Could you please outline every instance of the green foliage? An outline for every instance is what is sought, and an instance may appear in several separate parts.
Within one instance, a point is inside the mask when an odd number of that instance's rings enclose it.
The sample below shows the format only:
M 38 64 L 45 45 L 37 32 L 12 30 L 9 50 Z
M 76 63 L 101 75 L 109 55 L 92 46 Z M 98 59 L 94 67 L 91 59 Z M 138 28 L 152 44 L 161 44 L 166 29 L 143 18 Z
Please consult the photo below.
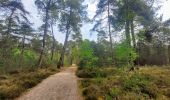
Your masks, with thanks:
M 82 67 L 94 67 L 96 65 L 98 58 L 94 56 L 94 51 L 92 47 L 91 46 L 90 41 L 86 40 L 81 43 L 80 52 L 80 58 L 81 58 L 79 66 Z
M 84 89 L 83 91 L 83 95 L 86 96 L 85 100 L 98 100 L 98 96 L 100 95 L 99 91 L 100 91 L 99 87 L 95 85 L 90 85 L 90 86 Z
M 17 48 L 14 48 L 12 51 L 12 57 L 14 61 L 18 62 L 18 64 L 21 63 L 22 63 L 22 66 L 25 67 L 30 67 L 34 66 L 37 60 L 37 54 L 32 50 L 25 50 L 22 56 L 21 54 L 21 50 Z M 16 65 L 16 67 L 20 67 L 17 65 Z M 21 60 L 22 58 L 22 62 L 20 62 Z
M 111 76 L 115 74 L 119 74 L 119 71 L 117 69 L 111 68 L 100 68 L 96 67 L 98 68 L 93 67 L 91 68 L 85 67 L 87 68 L 79 69 L 76 74 L 76 75 L 81 78 L 95 78 L 99 77 L 97 78 L 107 77 Z
M 101 77 L 106 77 L 108 73 L 97 68 L 85 68 L 83 69 L 76 72 L 78 73 L 76 73 L 78 77 L 83 78 L 88 78 Z
M 24 58 L 28 60 L 28 61 L 32 60 L 33 61 L 32 64 L 34 61 L 34 64 L 36 60 L 36 56 L 35 52 L 34 52 L 30 50 L 26 50 L 24 56 Z
M 0 71 L 7 72 L 14 70 L 23 69 L 29 69 L 33 68 L 36 64 L 37 60 L 37 55 L 38 57 L 37 53 L 32 50 L 28 49 L 24 50 L 23 54 L 21 53 L 22 51 L 18 48 L 13 48 L 12 50 L 8 52 L 8 58 L 6 57 L 2 58 L 2 55 L 0 58 L 2 62 L 0 62 L 1 63 L 0 67 L 1 65 L 1 69 Z M 0 53 L 4 53 L 2 52 L 0 52 Z
M 127 43 L 123 42 L 124 43 L 118 44 L 115 48 L 115 56 L 117 65 L 128 65 L 133 66 L 133 62 L 135 61 L 138 56 L 135 50 L 133 49 L 135 48 L 130 47 Z
M 85 58 L 89 59 L 93 58 L 93 53 L 94 53 L 93 49 L 90 44 L 90 41 L 86 40 L 82 42 L 80 49 L 81 54 L 80 55 L 81 58 Z
M 165 68 L 159 68 L 149 67 L 151 68 L 145 67 L 147 68 L 140 68 L 142 69 L 135 72 L 125 73 L 126 72 L 121 72 L 117 69 L 109 68 L 99 68 L 97 69 L 101 71 L 97 71 L 96 69 L 91 69 L 88 73 L 93 72 L 97 72 L 95 73 L 101 74 L 104 72 L 106 72 L 106 76 L 102 77 L 98 77 L 94 75 L 93 73 L 94 77 L 85 76 L 84 74 L 83 78 L 85 78 L 85 80 L 81 80 L 81 83 L 83 95 L 84 95 L 86 100 L 90 99 L 88 98 L 107 100 L 126 100 L 133 99 L 131 100 L 146 99 L 161 99 L 159 100 L 165 99 L 169 100 L 169 90 L 164 88 L 164 87 L 169 88 L 170 85 L 168 85 L 170 82 L 166 81 L 169 80 L 169 76 L 168 74 L 170 70 Z M 84 69 L 80 70 L 80 73 L 86 72 L 87 73 L 87 69 Z M 113 71 L 108 72 L 108 69 Z M 161 82 L 163 83 L 160 83 L 160 80 L 163 80 Z
M 116 88 L 112 88 L 109 92 L 109 94 L 111 98 L 116 98 L 119 94 L 120 96 L 120 91 L 121 93 L 120 89 Z M 107 99 L 107 97 L 105 98 L 108 100 L 109 98 Z M 108 97 L 109 97 L 109 96 L 108 95 Z M 112 99 L 110 99 L 110 100 L 111 100 Z
M 149 81 L 146 77 L 141 74 L 134 74 L 129 78 L 128 76 L 128 78 L 124 80 L 123 85 L 123 89 L 127 91 L 138 93 L 138 94 L 143 93 L 149 95 L 149 97 L 153 98 L 157 98 L 159 93 L 158 87 L 154 84 L 153 84 L 150 82 Z

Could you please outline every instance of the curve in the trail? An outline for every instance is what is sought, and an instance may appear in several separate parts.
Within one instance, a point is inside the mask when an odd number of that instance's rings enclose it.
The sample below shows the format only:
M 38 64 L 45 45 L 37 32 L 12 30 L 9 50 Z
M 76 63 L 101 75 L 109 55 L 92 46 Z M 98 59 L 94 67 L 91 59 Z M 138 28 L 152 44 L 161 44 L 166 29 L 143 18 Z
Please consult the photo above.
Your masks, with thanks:
M 69 67 L 56 74 L 51 76 L 43 81 L 43 82 L 38 85 L 22 96 L 16 99 L 19 100 L 82 100 L 82 99 L 78 91 L 77 76 L 76 78 L 75 72 L 77 68 L 75 67 Z

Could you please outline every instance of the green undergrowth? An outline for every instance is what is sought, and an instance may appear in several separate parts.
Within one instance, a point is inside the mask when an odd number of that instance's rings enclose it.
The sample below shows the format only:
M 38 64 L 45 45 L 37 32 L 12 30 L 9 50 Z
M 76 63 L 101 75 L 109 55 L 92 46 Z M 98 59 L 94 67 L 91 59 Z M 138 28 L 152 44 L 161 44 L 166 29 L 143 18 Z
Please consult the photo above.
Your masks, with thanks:
M 85 100 L 169 100 L 170 98 L 170 68 L 166 67 L 143 67 L 133 72 L 128 72 L 120 69 L 112 68 L 97 68 L 99 69 L 94 68 L 88 69 L 89 68 L 78 70 L 77 72 L 77 76 L 84 79 L 81 79 L 80 84 L 81 82 L 81 87 L 82 93 L 85 98 Z
M 57 73 L 55 72 L 59 72 L 60 71 L 56 69 L 51 67 L 52 68 L 40 69 L 33 70 L 21 71 L 13 71 L 3 75 L 0 75 L 0 100 L 10 100 L 15 98 L 21 95 L 22 93 L 38 84 L 39 83 L 44 79 L 51 75 Z
M 118 74 L 119 73 L 121 73 L 117 70 L 112 68 L 105 68 L 103 71 L 103 68 L 87 68 L 83 69 L 79 69 L 77 72 L 77 76 L 83 78 L 91 78 L 102 77 L 106 77 Z

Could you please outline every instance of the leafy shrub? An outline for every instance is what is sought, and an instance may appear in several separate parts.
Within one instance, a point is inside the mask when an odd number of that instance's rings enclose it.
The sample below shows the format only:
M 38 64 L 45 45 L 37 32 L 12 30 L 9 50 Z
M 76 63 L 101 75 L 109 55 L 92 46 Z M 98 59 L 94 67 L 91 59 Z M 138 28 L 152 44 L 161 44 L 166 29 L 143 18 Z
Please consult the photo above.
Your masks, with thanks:
M 116 100 L 150 100 L 150 98 L 146 95 L 141 94 L 133 92 L 127 92 L 122 94 L 118 97 L 118 99 Z M 151 98 L 151 100 L 152 100 L 152 99 Z
M 109 94 L 112 98 L 116 98 L 118 95 L 119 97 L 120 91 L 121 93 L 120 89 L 116 88 L 112 88 L 111 90 L 110 88 Z
M 110 76 L 117 73 L 117 70 L 112 68 L 113 69 L 101 68 L 86 68 L 78 70 L 76 74 L 77 74 L 78 77 L 83 78 L 90 78 L 101 77 L 105 77 Z
M 100 91 L 101 91 L 99 87 L 95 85 L 91 85 L 89 86 L 83 90 L 83 95 L 85 96 L 85 100 L 98 100 L 98 98 L 100 95 Z
M 18 96 L 22 93 L 24 89 L 22 87 L 18 87 L 20 86 L 16 84 L 10 84 L 10 86 L 6 85 L 1 86 L 0 89 L 0 99 L 3 100 L 8 100 Z
M 135 50 L 133 50 L 135 49 L 129 46 L 128 45 L 126 42 L 122 42 L 122 43 L 117 45 L 115 48 L 115 56 L 116 60 L 117 64 L 116 62 L 117 66 L 128 65 L 133 65 L 133 63 L 136 59 L 138 55 L 137 54 Z
M 161 100 L 169 100 L 170 96 L 169 88 L 170 84 L 169 77 L 169 69 L 151 67 L 151 68 L 145 67 L 147 68 L 141 68 L 141 69 L 134 72 L 128 72 L 130 73 L 125 72 L 121 72 L 120 70 L 108 68 L 97 68 L 99 69 L 92 68 L 87 70 L 87 68 L 81 69 L 82 73 L 79 73 L 83 76 L 80 76 L 86 78 L 85 80 L 81 80 L 81 83 L 83 90 L 85 98 L 89 98 L 89 100 L 93 99 L 104 100 L 148 100 L 152 99 Z M 97 76 L 96 73 L 102 73 L 103 70 L 106 74 L 106 76 L 104 77 L 95 77 Z M 86 75 L 89 75 L 90 72 L 88 71 L 94 72 L 90 78 L 87 78 Z M 84 69 L 84 72 L 86 69 L 86 73 L 82 74 Z M 97 93 L 93 93 L 94 90 Z M 96 70 L 100 70 L 101 71 L 96 71 Z
M 91 83 L 90 80 L 83 79 L 85 80 L 81 80 L 81 83 L 82 87 L 88 87 L 90 84 Z
M 123 83 L 123 88 L 127 91 L 138 93 L 140 94 L 141 93 L 147 94 L 148 95 L 152 98 L 156 98 L 158 95 L 159 94 L 158 89 L 155 85 L 150 83 L 142 74 L 133 74 L 130 78 L 126 78 Z
M 80 49 L 80 57 L 81 59 L 80 60 L 79 67 L 86 67 L 90 66 L 93 67 L 97 65 L 98 58 L 94 55 L 94 50 L 91 45 L 90 42 L 91 41 L 86 40 L 82 42 Z
M 37 54 L 32 50 L 24 50 L 24 52 L 22 56 L 21 54 L 21 50 L 18 48 L 13 48 L 10 53 L 10 57 L 4 59 L 5 61 L 3 65 L 3 68 L 4 66 L 7 70 L 6 69 L 7 73 L 9 71 L 26 68 L 31 68 L 33 65 L 34 67 L 37 61 Z M 20 67 L 22 68 L 19 68 Z
M 81 78 L 87 78 L 100 77 L 101 76 L 106 77 L 106 73 L 102 73 L 99 69 L 95 68 L 88 68 L 81 70 L 77 71 L 77 76 Z

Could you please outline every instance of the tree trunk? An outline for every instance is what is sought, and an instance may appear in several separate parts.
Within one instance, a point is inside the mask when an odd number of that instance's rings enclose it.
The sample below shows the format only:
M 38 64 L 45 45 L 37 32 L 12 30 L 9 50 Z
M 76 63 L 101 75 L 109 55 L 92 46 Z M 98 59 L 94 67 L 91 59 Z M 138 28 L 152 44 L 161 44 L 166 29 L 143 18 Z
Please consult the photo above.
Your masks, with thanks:
M 69 64 L 72 65 L 73 63 L 73 56 L 70 54 L 69 53 L 70 58 L 69 56 Z
M 23 60 L 24 51 L 25 47 L 25 34 L 23 37 L 21 52 L 21 55 L 19 65 L 20 68 L 21 66 L 21 64 Z
M 108 1 L 108 11 L 107 9 L 108 17 L 108 23 L 109 29 L 108 27 L 109 32 L 110 44 L 110 48 L 112 63 L 114 61 L 113 54 L 113 46 L 112 41 L 113 43 L 112 38 L 111 29 L 110 16 L 110 4 L 109 0 Z
M 70 23 L 71 19 L 70 19 L 72 12 L 72 11 L 70 8 L 69 16 L 66 27 L 66 37 L 64 43 L 64 45 L 62 49 L 61 54 L 59 61 L 57 65 L 58 68 L 60 68 L 64 66 L 64 59 L 65 51 L 67 46 L 68 40 L 70 33 L 69 29 L 70 31 Z
M 168 45 L 168 49 L 169 61 L 169 65 L 170 63 L 170 45 Z
M 125 20 L 126 18 L 125 24 L 125 28 L 126 40 L 129 46 L 131 45 L 130 31 L 130 24 L 129 17 L 129 13 L 128 0 L 125 0 L 125 4 L 126 10 L 125 12 L 126 14 L 125 18 L 126 16 Z
M 126 27 L 125 25 L 126 29 L 126 40 L 129 46 L 131 45 L 130 32 L 130 30 L 129 25 L 130 25 L 128 20 L 126 20 Z
M 163 50 L 160 52 L 164 54 L 163 55 L 165 59 L 166 60 L 162 59 L 165 60 L 162 62 L 166 62 L 163 64 L 168 65 L 169 63 L 169 56 L 168 45 L 163 45 L 163 49 L 162 47 Z
M 51 25 L 51 29 L 52 33 L 53 41 L 51 53 L 51 62 L 53 60 L 55 48 L 55 39 L 53 29 L 53 25 Z
M 44 56 L 45 47 L 46 43 L 45 45 L 46 39 L 46 38 L 48 27 L 49 13 L 49 9 L 51 1 L 52 0 L 49 0 L 48 5 L 47 3 L 46 11 L 45 22 L 44 33 L 43 38 L 42 47 L 40 55 L 38 62 L 38 67 L 41 67 L 42 65 L 43 56 Z
M 134 48 L 136 48 L 136 42 L 134 30 L 134 25 L 133 20 L 132 18 L 131 25 L 131 32 L 133 44 Z
M 12 18 L 14 14 L 16 9 L 14 9 L 16 8 L 12 9 L 10 16 L 8 17 L 7 24 L 7 29 L 5 33 L 4 31 L 4 35 L 3 33 L 2 38 L 4 42 L 2 45 L 3 49 L 2 47 L 2 53 L 3 51 L 2 56 L 3 60 L 4 59 L 3 63 L 4 61 L 4 64 L 9 63 L 5 61 L 8 61 L 5 59 L 10 59 L 11 61 L 11 53 L 10 53 L 12 49 L 13 44 L 12 46 L 11 43 L 12 39 L 10 37 L 11 28 L 12 22 Z M 6 66 L 5 64 L 4 66 Z
M 67 45 L 69 36 L 70 32 L 69 34 L 69 29 L 67 29 L 66 37 L 64 43 L 64 45 L 62 49 L 61 54 L 57 67 L 59 68 L 63 67 L 64 63 L 64 58 L 65 52 Z

